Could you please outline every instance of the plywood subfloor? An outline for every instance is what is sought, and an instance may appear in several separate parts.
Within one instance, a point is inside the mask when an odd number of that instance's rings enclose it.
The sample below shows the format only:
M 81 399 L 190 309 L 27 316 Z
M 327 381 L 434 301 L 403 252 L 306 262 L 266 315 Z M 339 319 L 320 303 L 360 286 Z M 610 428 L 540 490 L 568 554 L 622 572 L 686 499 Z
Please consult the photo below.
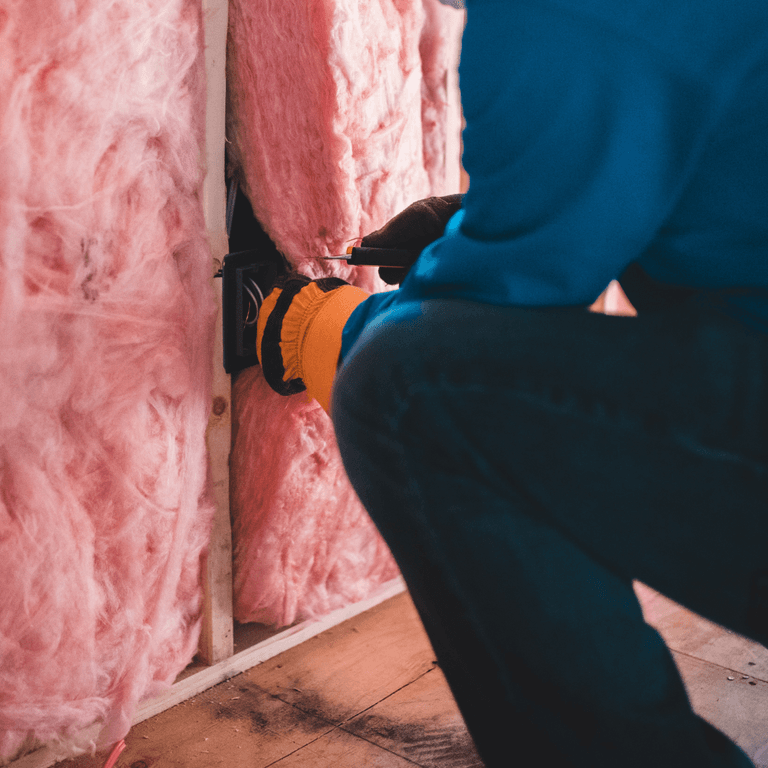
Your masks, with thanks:
M 127 747 L 118 760 L 117 768 L 206 768 L 220 766 L 259 768 L 410 768 L 414 767 L 482 768 L 409 597 L 404 593 L 179 705 L 133 727 L 126 739 Z M 102 768 L 106 756 L 85 756 L 58 764 L 58 768 Z
M 118 768 L 204 768 L 223 766 L 258 768 L 413 768 L 482 768 L 408 595 L 402 594 L 194 698 L 134 727 L 126 739 L 127 748 L 120 757 Z M 664 637 L 682 674 L 695 709 L 739 743 L 759 768 L 768 768 L 768 650 L 704 620 L 643 585 L 635 585 L 647 619 Z M 104 755 L 61 762 L 58 768 L 102 768 Z

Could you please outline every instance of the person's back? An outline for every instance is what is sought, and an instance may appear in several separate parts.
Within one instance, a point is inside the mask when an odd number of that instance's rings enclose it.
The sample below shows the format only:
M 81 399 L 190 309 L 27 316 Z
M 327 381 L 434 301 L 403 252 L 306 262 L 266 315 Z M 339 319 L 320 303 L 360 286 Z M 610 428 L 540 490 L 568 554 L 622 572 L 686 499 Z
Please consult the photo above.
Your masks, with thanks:
M 460 80 L 465 121 L 463 161 L 471 180 L 460 221 L 453 221 L 447 236 L 425 251 L 396 297 L 378 296 L 358 311 L 358 319 L 375 315 L 376 307 L 429 297 L 458 297 L 509 305 L 591 304 L 612 279 L 619 279 L 636 305 L 648 300 L 636 268 L 663 284 L 707 289 L 701 298 L 768 333 L 768 4 L 764 0 L 675 2 L 665 0 L 571 0 L 520 2 L 470 1 L 462 49 Z M 354 317 L 346 331 L 345 350 L 350 347 L 357 333 Z M 632 261 L 636 267 L 622 280 L 622 273 Z

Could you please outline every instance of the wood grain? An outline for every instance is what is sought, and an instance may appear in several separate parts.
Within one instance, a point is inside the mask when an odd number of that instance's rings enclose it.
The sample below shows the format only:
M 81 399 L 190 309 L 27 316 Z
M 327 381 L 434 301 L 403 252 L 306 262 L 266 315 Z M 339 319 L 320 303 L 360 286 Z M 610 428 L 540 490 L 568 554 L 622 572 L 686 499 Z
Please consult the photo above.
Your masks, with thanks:
M 273 768 L 413 768 L 413 763 L 375 745 L 351 735 L 342 730 L 336 729 L 312 743 L 275 763 Z
M 452 696 L 448 692 L 447 684 L 440 669 L 435 667 L 417 680 L 393 694 L 344 725 L 343 729 L 428 768 L 482 768 L 482 763 Z
M 137 768 L 209 768 L 215 766 L 247 766 L 251 768 L 265 768 L 333 729 L 332 725 L 280 701 L 257 687 L 241 680 L 241 675 L 134 727 L 126 739 L 127 748 L 121 756 L 119 765 Z M 103 768 L 104 755 L 82 757 L 59 764 L 60 768 Z
M 409 596 L 404 593 L 307 641 L 133 728 L 126 741 L 129 746 L 120 759 L 119 768 L 204 768 L 227 765 L 236 768 L 386 768 L 482 768 Z M 695 710 L 736 741 L 760 768 L 768 768 L 768 685 L 759 666 L 768 651 L 705 621 L 641 584 L 634 585 L 648 620 L 662 629 L 669 641 L 687 650 L 672 652 Z M 104 755 L 61 763 L 59 768 L 103 768 Z
M 215 664 L 233 654 L 232 547 L 229 502 L 229 457 L 231 445 L 231 382 L 223 367 L 222 319 L 219 311 L 216 323 L 212 367 L 212 407 L 206 434 L 210 467 L 210 476 L 216 509 L 210 545 L 204 572 L 204 614 L 199 646 L 200 655 L 207 664 Z M 224 165 L 225 127 L 224 123 L 226 92 L 225 72 L 228 7 L 227 0 L 203 0 L 205 27 L 205 60 L 207 84 L 206 105 L 206 174 L 203 187 L 203 202 L 208 238 L 212 254 L 211 277 L 220 268 L 228 248 L 226 225 L 226 190 Z M 221 282 L 214 280 L 214 289 L 217 305 L 221 307 Z
M 246 768 L 265 768 L 274 764 L 285 766 L 376 766 L 396 768 L 419 764 L 388 749 L 387 743 L 377 744 L 347 731 L 339 732 L 338 726 L 412 684 L 434 667 L 434 654 L 407 593 L 403 593 L 273 658 L 133 727 L 126 740 L 127 748 L 120 759 L 120 768 L 203 768 L 226 765 Z M 441 692 L 433 688 L 421 692 L 431 698 L 429 706 L 450 713 L 449 730 L 460 730 L 449 690 L 443 683 L 442 694 L 448 704 L 437 704 Z M 58 768 L 102 768 L 105 755 L 86 756 L 58 764 Z
M 366 613 L 352 619 L 260 665 L 247 674 L 258 685 L 275 696 L 310 713 L 316 713 L 336 724 L 340 724 L 380 701 L 393 692 L 412 682 L 433 667 L 435 657 L 410 597 L 404 593 Z

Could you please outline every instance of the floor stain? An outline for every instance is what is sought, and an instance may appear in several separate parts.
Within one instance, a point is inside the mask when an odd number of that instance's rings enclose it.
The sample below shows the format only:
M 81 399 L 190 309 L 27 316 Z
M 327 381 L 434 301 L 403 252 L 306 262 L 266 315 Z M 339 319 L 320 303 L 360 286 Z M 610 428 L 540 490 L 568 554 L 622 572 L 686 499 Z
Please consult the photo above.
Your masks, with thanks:
M 209 710 L 215 719 L 233 721 L 248 721 L 251 733 L 259 733 L 268 730 L 273 732 L 286 734 L 299 730 L 305 732 L 325 732 L 331 727 L 329 723 L 293 704 L 273 695 L 251 682 L 243 681 L 232 685 L 228 691 L 223 691 L 208 702 Z
M 363 715 L 344 725 L 343 729 L 359 737 L 386 748 L 426 768 L 483 768 L 483 764 L 469 734 L 463 726 L 454 726 L 448 727 L 427 723 L 406 723 L 394 721 L 375 714 Z

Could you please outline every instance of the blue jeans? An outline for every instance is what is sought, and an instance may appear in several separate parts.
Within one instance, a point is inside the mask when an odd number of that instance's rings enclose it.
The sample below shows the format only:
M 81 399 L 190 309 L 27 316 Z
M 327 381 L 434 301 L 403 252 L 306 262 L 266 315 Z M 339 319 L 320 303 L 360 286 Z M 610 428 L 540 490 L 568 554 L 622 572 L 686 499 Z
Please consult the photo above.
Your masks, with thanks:
M 645 622 L 631 583 L 636 578 L 699 614 L 762 643 L 768 643 L 768 455 L 768 339 L 727 318 L 691 306 L 642 312 L 637 318 L 596 315 L 583 308 L 507 308 L 454 300 L 432 300 L 392 311 L 386 323 L 369 326 L 340 366 L 334 389 L 332 413 L 341 453 L 351 482 L 395 556 L 463 716 L 487 766 L 563 766 L 668 768 L 753 765 L 740 749 L 692 711 L 676 666 L 660 635 Z

